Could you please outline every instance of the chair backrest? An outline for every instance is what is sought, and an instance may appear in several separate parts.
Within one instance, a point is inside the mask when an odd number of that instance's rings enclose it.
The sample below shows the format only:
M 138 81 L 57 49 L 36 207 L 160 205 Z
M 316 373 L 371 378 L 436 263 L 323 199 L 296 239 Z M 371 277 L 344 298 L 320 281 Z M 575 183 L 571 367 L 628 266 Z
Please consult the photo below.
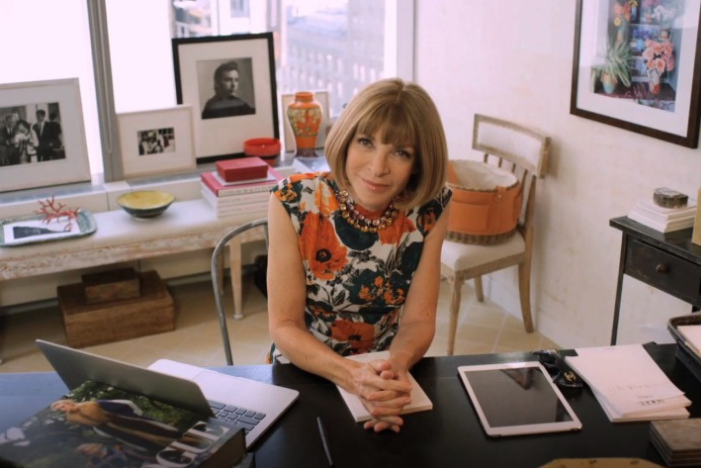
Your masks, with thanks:
M 521 213 L 519 219 L 519 229 L 524 230 L 530 226 L 535 196 L 536 178 L 546 175 L 550 146 L 550 138 L 533 130 L 514 123 L 476 113 L 474 120 L 473 137 L 473 149 L 483 152 L 483 161 L 514 173 L 520 180 L 523 192 L 523 199 Z
M 269 242 L 268 227 L 268 220 L 266 218 L 253 221 L 237 227 L 233 229 L 223 236 L 217 243 L 214 249 L 211 260 L 211 275 L 213 286 L 216 306 L 227 364 L 228 365 L 233 365 L 233 361 L 224 308 L 222 300 L 223 290 L 223 252 L 230 241 L 235 237 L 255 228 L 262 227 L 264 230 L 266 249 L 267 252 Z

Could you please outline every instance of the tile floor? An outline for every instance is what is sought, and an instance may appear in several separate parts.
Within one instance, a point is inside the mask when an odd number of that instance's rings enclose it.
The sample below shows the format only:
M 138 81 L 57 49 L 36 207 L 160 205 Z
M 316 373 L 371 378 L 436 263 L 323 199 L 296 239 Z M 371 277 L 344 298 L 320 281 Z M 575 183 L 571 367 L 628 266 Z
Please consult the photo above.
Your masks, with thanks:
M 210 282 L 201 282 L 169 287 L 176 304 L 176 330 L 169 332 L 84 348 L 88 351 L 145 367 L 161 357 L 203 366 L 224 365 L 225 361 Z M 493 304 L 476 302 L 470 281 L 463 288 L 463 305 L 457 331 L 455 354 L 475 354 L 533 350 L 558 346 L 547 338 L 535 333 L 525 334 L 521 321 Z M 0 366 L 0 373 L 46 371 L 51 367 L 32 343 L 38 338 L 65 344 L 66 340 L 59 312 L 56 307 L 2 317 L 0 324 L 0 355 L 4 361 Z M 245 276 L 243 285 L 244 293 L 243 301 L 245 318 L 239 321 L 228 320 L 234 360 L 237 365 L 264 364 L 269 341 L 266 302 L 265 297 L 255 288 L 251 277 Z M 449 291 L 447 282 L 442 282 L 439 302 L 436 336 L 427 354 L 433 356 L 444 355 L 447 344 Z M 224 301 L 229 307 L 227 316 L 232 317 L 231 299 Z

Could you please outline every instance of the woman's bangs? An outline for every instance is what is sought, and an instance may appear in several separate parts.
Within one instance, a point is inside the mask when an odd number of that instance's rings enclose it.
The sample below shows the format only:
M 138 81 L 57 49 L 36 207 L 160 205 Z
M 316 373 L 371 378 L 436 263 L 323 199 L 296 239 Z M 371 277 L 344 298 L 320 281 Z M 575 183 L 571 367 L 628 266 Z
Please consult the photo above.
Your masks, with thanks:
M 415 142 L 416 132 L 413 123 L 409 118 L 402 106 L 397 104 L 377 108 L 375 111 L 368 115 L 366 119 L 358 125 L 357 132 L 366 135 L 374 135 L 378 130 L 382 130 L 382 144 L 390 144 L 399 147 L 414 146 Z

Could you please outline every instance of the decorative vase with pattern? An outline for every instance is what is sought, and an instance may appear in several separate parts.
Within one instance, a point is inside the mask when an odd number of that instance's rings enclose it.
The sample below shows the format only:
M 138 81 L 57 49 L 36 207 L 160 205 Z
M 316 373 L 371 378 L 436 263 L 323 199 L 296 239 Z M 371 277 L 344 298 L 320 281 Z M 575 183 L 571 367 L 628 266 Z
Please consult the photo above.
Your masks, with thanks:
M 660 80 L 661 76 L 657 69 L 648 69 L 647 72 L 649 80 L 648 83 L 649 92 L 654 95 L 657 95 L 660 91 Z
M 287 106 L 287 114 L 295 140 L 296 150 L 296 156 L 317 156 L 315 149 L 317 137 L 322 118 L 321 105 L 314 98 L 312 92 L 297 92 L 293 101 Z

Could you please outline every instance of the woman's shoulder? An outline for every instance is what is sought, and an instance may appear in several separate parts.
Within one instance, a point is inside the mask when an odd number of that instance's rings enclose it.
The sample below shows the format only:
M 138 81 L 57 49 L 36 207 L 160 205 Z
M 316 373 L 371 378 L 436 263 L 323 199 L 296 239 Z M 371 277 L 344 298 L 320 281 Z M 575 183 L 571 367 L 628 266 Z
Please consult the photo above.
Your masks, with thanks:
M 322 172 L 313 172 L 292 174 L 279 182 L 277 186 L 279 189 L 298 190 L 302 188 L 314 190 L 321 186 L 332 186 L 333 182 L 331 175 L 327 170 Z

